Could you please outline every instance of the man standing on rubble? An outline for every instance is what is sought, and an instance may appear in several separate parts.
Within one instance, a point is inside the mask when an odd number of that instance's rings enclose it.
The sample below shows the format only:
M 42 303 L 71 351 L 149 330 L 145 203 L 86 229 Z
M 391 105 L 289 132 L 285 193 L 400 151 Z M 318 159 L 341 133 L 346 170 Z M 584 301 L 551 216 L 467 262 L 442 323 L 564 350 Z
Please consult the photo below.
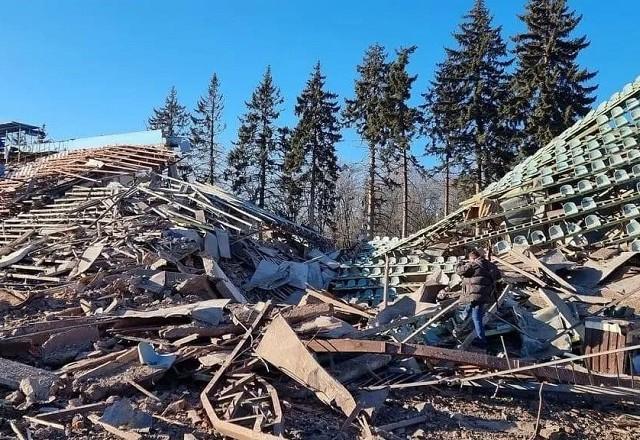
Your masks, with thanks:
M 468 262 L 459 264 L 455 271 L 463 278 L 462 285 L 462 292 L 460 298 L 460 311 L 459 315 L 463 322 L 471 315 L 477 339 L 473 344 L 480 348 L 486 348 L 487 344 L 484 329 L 483 318 L 485 305 L 494 301 L 496 287 L 496 283 L 501 277 L 500 272 L 496 265 L 485 258 L 480 250 L 474 249 L 468 253 Z

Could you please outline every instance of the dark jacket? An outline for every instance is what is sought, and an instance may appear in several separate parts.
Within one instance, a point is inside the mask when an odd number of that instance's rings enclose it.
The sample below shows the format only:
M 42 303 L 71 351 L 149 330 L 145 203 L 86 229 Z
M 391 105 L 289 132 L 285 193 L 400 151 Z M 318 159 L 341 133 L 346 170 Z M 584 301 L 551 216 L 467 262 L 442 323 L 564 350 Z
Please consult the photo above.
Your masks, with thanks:
M 488 303 L 493 302 L 493 294 L 497 280 L 501 279 L 501 275 L 496 265 L 492 263 L 484 258 L 478 258 L 472 262 L 462 264 L 457 267 L 456 272 L 463 278 L 462 285 L 462 293 L 460 299 L 461 304 L 471 304 Z

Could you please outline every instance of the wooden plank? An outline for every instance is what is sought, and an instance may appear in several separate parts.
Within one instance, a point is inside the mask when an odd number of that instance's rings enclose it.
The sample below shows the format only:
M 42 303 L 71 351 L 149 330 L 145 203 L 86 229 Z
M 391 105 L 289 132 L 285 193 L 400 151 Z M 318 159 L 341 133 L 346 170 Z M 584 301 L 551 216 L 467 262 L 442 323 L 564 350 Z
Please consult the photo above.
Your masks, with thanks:
M 396 429 L 403 428 L 427 421 L 429 416 L 425 415 L 421 415 L 416 417 L 411 418 L 388 424 L 379 426 L 375 428 L 380 430 L 387 431 L 392 431 Z
M 25 436 L 18 427 L 14 420 L 11 420 L 9 421 L 11 430 L 15 433 L 18 439 L 19 440 L 27 440 L 27 436 L 26 438 Z
M 569 307 L 554 291 L 547 289 L 540 288 L 537 290 L 541 293 L 542 297 L 549 306 L 555 306 L 568 328 L 574 328 L 580 336 L 582 340 L 584 340 L 585 334 L 584 324 L 575 316 Z
M 269 394 L 271 401 L 275 418 L 271 423 L 272 429 L 276 436 L 280 436 L 284 433 L 283 418 L 283 414 L 280 402 L 275 388 L 263 379 L 257 376 L 256 380 L 263 385 Z
M 271 322 L 255 352 L 259 356 L 277 368 L 290 377 L 314 391 L 319 399 L 328 405 L 336 404 L 348 417 L 356 407 L 356 401 L 346 388 L 321 367 L 305 347 L 283 317 L 279 315 Z
M 226 298 L 235 300 L 239 303 L 247 303 L 247 300 L 237 287 L 235 286 L 219 266 L 214 259 L 207 257 L 202 258 L 206 274 L 216 279 L 215 284 L 217 291 Z
M 37 248 L 38 244 L 32 243 L 6 255 L 0 258 L 0 269 L 14 264 L 20 261 L 28 255 L 32 251 Z
M 305 297 L 301 300 L 300 305 L 312 303 L 307 299 L 312 298 L 318 301 L 327 303 L 333 305 L 335 310 L 341 310 L 349 314 L 353 314 L 367 318 L 372 318 L 374 314 L 366 310 L 347 303 L 335 297 L 327 292 L 316 290 L 310 287 L 307 287 Z
M 457 376 L 418 382 L 387 385 L 388 389 L 398 389 L 411 388 L 419 386 L 430 386 L 444 383 L 469 382 L 496 377 L 511 375 L 517 373 L 531 374 L 533 370 L 539 372 L 545 369 L 550 370 L 550 375 L 554 371 L 565 371 L 570 374 L 573 369 L 558 367 L 569 363 L 594 357 L 627 352 L 640 349 L 640 345 L 633 346 L 586 355 L 582 355 L 535 364 L 531 364 L 489 373 L 480 374 L 471 376 Z M 619 386 L 628 388 L 632 388 L 635 381 L 629 376 L 622 376 L 618 378 L 614 376 L 592 374 L 588 375 L 582 372 L 574 371 L 575 377 L 593 378 L 594 384 L 599 381 L 602 385 L 609 386 Z M 549 376 L 550 379 L 558 380 L 558 377 Z M 588 382 L 581 385 L 590 385 Z
M 45 420 L 40 419 L 36 417 L 31 416 L 23 415 L 23 418 L 31 423 L 50 427 L 63 431 L 65 431 L 65 426 L 61 424 Z
M 575 287 L 563 279 L 541 262 L 537 258 L 532 252 L 528 257 L 523 254 L 516 252 L 512 250 L 510 254 L 526 263 L 528 263 L 538 268 L 544 272 L 547 276 L 557 282 L 558 284 L 572 293 L 578 293 Z
M 104 244 L 100 243 L 88 247 L 84 252 L 80 258 L 76 267 L 72 271 L 69 275 L 70 279 L 80 275 L 85 272 L 90 268 L 100 255 L 104 248 Z
M 608 354 L 607 352 L 584 355 L 537 364 L 524 360 L 511 358 L 508 362 L 506 359 L 481 353 L 417 344 L 406 344 L 382 341 L 343 339 L 336 339 L 322 340 L 317 339 L 306 342 L 306 348 L 318 353 L 372 353 L 389 354 L 397 356 L 410 356 L 463 365 L 475 365 L 482 368 L 492 370 L 498 370 L 497 374 L 485 377 L 493 377 L 518 373 L 550 380 L 587 385 L 623 386 L 631 388 L 633 381 L 631 376 L 615 376 L 592 374 L 570 368 L 564 368 L 560 366 L 571 362 Z M 438 381 L 417 382 L 419 386 L 436 384 L 446 382 L 448 377 Z M 622 352 L 639 349 L 640 345 L 620 349 L 615 352 Z M 454 377 L 454 380 L 467 380 L 464 376 Z M 390 385 L 390 388 L 404 388 L 400 385 Z
M 539 278 L 540 277 L 535 276 L 528 272 L 496 256 L 492 256 L 492 259 L 496 261 L 501 265 L 506 267 L 516 272 L 532 281 L 541 287 L 548 287 L 548 284 Z
M 263 432 L 256 432 L 251 429 L 223 420 L 218 417 L 212 404 L 209 398 L 209 394 L 217 387 L 221 379 L 226 373 L 228 369 L 239 354 L 243 350 L 259 324 L 269 309 L 271 304 L 267 303 L 259 303 L 256 307 L 259 312 L 257 316 L 233 350 L 227 357 L 222 365 L 216 372 L 214 376 L 201 393 L 200 398 L 203 406 L 215 430 L 224 435 L 241 440 L 276 440 L 280 438 Z
M 132 380 L 128 380 L 127 383 L 128 383 L 143 394 L 158 402 L 159 402 L 163 401 L 154 394 L 149 391 L 136 382 Z
M 99 402 L 79 406 L 41 413 L 37 414 L 37 417 L 44 420 L 58 420 L 62 419 L 79 414 L 85 414 L 89 412 L 98 412 L 103 410 L 106 406 L 106 402 Z
M 388 255 L 385 254 L 385 264 L 384 268 L 383 285 L 383 307 L 387 307 L 388 305 L 388 288 L 389 264 L 389 260 Z
M 392 329 L 412 323 L 425 317 L 429 317 L 440 311 L 438 310 L 434 311 L 430 309 L 419 312 L 417 315 L 404 318 L 400 318 L 382 326 L 369 328 L 348 336 L 353 339 L 364 339 L 375 335 L 382 334 Z

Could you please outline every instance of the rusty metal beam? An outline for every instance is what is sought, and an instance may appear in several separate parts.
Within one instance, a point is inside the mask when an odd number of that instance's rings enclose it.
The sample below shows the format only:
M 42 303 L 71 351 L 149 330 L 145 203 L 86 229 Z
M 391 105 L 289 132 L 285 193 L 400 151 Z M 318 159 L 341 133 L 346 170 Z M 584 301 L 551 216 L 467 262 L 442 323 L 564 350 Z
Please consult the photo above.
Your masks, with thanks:
M 540 366 L 524 360 L 512 359 L 508 363 L 506 359 L 481 353 L 416 344 L 404 344 L 384 341 L 341 339 L 333 339 L 331 340 L 313 340 L 306 343 L 308 349 L 315 352 L 344 353 L 376 353 L 400 356 L 409 356 L 466 365 L 473 365 L 492 370 L 507 371 L 523 369 L 517 373 L 546 380 L 583 385 L 596 385 L 632 387 L 632 378 L 628 376 L 610 376 L 579 371 L 559 364 L 564 363 L 569 363 L 572 359 L 560 359 L 555 365 Z

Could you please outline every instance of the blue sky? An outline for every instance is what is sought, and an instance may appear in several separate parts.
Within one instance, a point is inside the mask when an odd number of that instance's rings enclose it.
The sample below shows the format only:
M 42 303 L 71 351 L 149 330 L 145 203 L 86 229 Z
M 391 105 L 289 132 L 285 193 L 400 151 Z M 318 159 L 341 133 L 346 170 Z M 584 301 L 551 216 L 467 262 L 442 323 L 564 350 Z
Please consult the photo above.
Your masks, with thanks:
M 378 42 L 390 50 L 403 45 L 418 45 L 409 69 L 418 75 L 413 101 L 418 103 L 432 76 L 435 64 L 443 58 L 443 47 L 452 45 L 452 34 L 473 0 L 433 0 L 301 1 L 166 1 L 156 0 L 118 1 L 78 0 L 38 1 L 0 0 L 2 15 L 0 27 L 0 120 L 17 120 L 37 124 L 46 123 L 51 137 L 62 139 L 143 129 L 152 108 L 161 104 L 169 88 L 175 84 L 182 102 L 192 108 L 198 96 L 203 93 L 212 72 L 218 72 L 225 97 L 225 119 L 228 127 L 222 137 L 227 146 L 235 137 L 238 117 L 244 110 L 244 105 L 269 63 L 285 99 L 281 124 L 293 124 L 292 108 L 296 97 L 303 87 L 315 62 L 320 59 L 330 89 L 343 97 L 351 96 L 356 67 L 370 43 Z M 640 37 L 639 15 L 632 1 L 620 0 L 572 0 L 569 5 L 584 16 L 578 32 L 589 37 L 591 44 L 579 57 L 582 65 L 598 72 L 598 103 L 639 75 Z M 524 0 L 486 0 L 494 16 L 494 22 L 502 25 L 504 38 L 524 29 L 516 15 L 524 10 Z M 348 131 L 338 149 L 342 159 L 349 162 L 360 160 L 365 153 L 355 133 Z M 423 148 L 421 140 L 414 145 L 414 151 L 419 154 Z

